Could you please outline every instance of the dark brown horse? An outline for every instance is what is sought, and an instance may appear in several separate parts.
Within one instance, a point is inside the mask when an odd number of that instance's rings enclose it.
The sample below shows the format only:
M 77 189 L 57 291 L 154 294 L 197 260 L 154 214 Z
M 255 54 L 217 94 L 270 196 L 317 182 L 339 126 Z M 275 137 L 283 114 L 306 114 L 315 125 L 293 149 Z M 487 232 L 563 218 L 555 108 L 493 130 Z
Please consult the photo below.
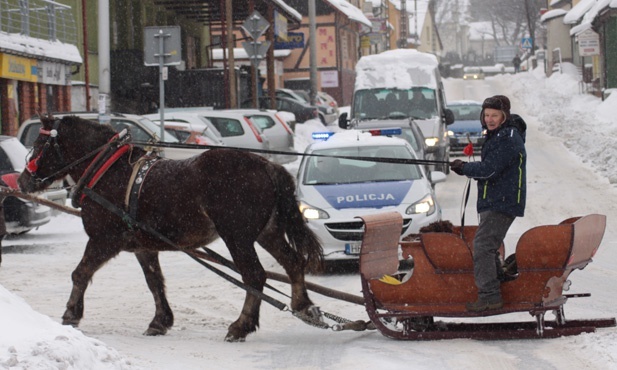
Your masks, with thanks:
M 116 133 L 111 127 L 95 123 L 69 115 L 61 120 L 44 117 L 40 134 L 34 145 L 31 160 L 19 179 L 20 188 L 27 193 L 42 190 L 54 180 L 70 175 L 79 184 L 82 176 L 91 176 L 84 185 L 122 209 L 136 208 L 136 219 L 157 231 L 183 250 L 193 250 L 220 238 L 224 241 L 245 284 L 262 292 L 267 276 L 258 258 L 254 244 L 256 241 L 283 266 L 291 281 L 291 310 L 310 315 L 312 303 L 308 297 L 304 277 L 305 268 L 318 266 L 321 262 L 321 247 L 317 238 L 307 227 L 299 211 L 294 194 L 294 178 L 282 167 L 254 154 L 230 149 L 215 149 L 185 160 L 178 161 L 162 159 L 149 163 L 147 171 L 134 171 L 135 165 L 146 152 L 140 148 L 118 144 Z M 89 239 L 82 259 L 72 274 L 73 287 L 62 322 L 76 327 L 83 316 L 85 290 L 94 273 L 121 251 L 134 252 L 141 266 L 157 308 L 145 335 L 163 335 L 173 324 L 173 314 L 167 301 L 163 276 L 158 259 L 158 251 L 176 250 L 152 234 L 131 227 L 124 220 L 86 195 L 79 197 L 84 227 Z M 258 327 L 261 300 L 248 292 L 240 316 L 228 329 L 226 341 L 241 341 Z M 99 160 L 93 156 L 98 149 L 119 146 L 118 150 L 109 152 L 118 160 Z M 138 195 L 131 190 L 133 182 L 138 184 Z

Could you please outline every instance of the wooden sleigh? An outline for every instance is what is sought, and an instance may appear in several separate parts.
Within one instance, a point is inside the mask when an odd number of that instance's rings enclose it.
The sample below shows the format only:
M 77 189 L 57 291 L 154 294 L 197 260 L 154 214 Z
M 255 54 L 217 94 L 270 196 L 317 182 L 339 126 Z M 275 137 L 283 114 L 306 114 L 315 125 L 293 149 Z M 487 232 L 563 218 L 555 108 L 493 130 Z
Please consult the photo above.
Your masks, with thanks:
M 569 298 L 590 296 L 587 294 L 563 294 L 570 287 L 569 274 L 576 269 L 582 269 L 591 261 L 602 240 L 607 217 L 595 214 L 567 219 L 559 224 L 534 227 L 523 234 L 518 241 L 515 254 L 518 271 L 516 279 L 501 284 L 504 308 L 476 313 L 467 311 L 464 304 L 477 300 L 477 292 L 473 278 L 472 243 L 477 226 L 465 226 L 461 237 L 460 228 L 455 228 L 454 233 L 422 233 L 416 240 L 399 242 L 403 220 L 397 212 L 359 217 L 366 223 L 360 258 L 360 270 L 366 309 L 373 324 L 385 336 L 398 339 L 419 340 L 458 338 L 493 339 L 546 338 L 592 332 L 597 328 L 615 326 L 615 318 L 566 321 L 563 306 Z M 529 312 L 536 321 L 524 322 L 468 323 L 435 321 L 433 317 L 455 317 L 464 318 L 505 314 L 515 312 Z M 413 258 L 413 267 L 407 280 L 394 278 L 402 273 L 399 269 L 399 244 L 403 258 Z M 554 311 L 555 321 L 544 321 L 546 311 Z

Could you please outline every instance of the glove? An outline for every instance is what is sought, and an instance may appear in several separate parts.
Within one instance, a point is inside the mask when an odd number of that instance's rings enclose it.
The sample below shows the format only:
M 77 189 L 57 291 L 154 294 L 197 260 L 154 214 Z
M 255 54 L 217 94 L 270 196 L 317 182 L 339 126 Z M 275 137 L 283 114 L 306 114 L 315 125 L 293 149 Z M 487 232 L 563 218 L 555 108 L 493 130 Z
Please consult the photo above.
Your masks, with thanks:
M 454 172 L 459 175 L 463 175 L 463 166 L 468 162 L 463 161 L 459 159 L 456 159 L 450 163 L 450 169 Z

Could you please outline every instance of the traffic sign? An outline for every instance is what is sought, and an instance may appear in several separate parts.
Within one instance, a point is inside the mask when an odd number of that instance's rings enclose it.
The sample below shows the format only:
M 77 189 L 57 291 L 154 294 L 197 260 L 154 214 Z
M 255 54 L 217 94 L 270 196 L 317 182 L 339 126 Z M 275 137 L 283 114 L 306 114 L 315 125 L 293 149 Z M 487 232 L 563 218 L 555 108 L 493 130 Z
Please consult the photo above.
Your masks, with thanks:
M 532 49 L 533 47 L 533 43 L 532 38 L 522 38 L 521 43 L 521 47 L 524 49 Z
M 147 66 L 158 66 L 161 58 L 163 61 L 163 65 L 181 65 L 181 28 L 178 26 L 164 26 L 160 27 L 156 26 L 154 27 L 144 27 L 144 64 Z
M 259 42 L 254 41 L 252 42 L 242 42 L 243 47 L 247 53 L 252 64 L 257 68 L 262 60 L 266 57 L 266 54 L 269 48 L 271 43 L 269 41 Z
M 256 40 L 260 38 L 270 25 L 259 12 L 255 10 L 244 22 L 241 27 L 250 35 L 253 40 Z

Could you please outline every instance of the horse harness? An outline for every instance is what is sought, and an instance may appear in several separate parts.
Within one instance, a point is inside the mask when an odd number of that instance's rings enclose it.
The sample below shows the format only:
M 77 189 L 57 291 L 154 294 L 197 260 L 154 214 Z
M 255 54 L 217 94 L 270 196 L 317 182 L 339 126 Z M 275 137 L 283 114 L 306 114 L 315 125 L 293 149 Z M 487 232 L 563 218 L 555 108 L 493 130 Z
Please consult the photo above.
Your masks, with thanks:
M 183 251 L 197 262 L 230 282 L 283 311 L 290 311 L 296 317 L 308 324 L 323 329 L 331 329 L 335 331 L 350 330 L 361 331 L 374 328 L 367 322 L 360 320 L 354 321 L 326 312 L 322 312 L 317 306 L 311 309 L 316 318 L 290 310 L 288 306 L 256 289 L 249 286 L 211 265 L 196 254 L 185 251 L 172 241 L 148 225 L 137 221 L 138 205 L 138 200 L 146 177 L 161 158 L 148 153 L 138 159 L 133 165 L 132 173 L 128 184 L 124 202 L 125 210 L 121 209 L 99 194 L 92 189 L 100 179 L 114 163 L 126 153 L 132 151 L 133 145 L 129 144 L 130 136 L 124 130 L 120 133 L 113 136 L 106 144 L 53 174 L 41 179 L 36 176 L 37 162 L 52 145 L 64 164 L 64 159 L 58 148 L 57 140 L 59 120 L 55 120 L 52 130 L 40 129 L 40 134 L 50 136 L 40 154 L 28 163 L 27 168 L 31 175 L 40 181 L 44 181 L 84 161 L 91 156 L 97 155 L 88 166 L 72 191 L 71 199 L 73 207 L 79 208 L 84 197 L 88 196 L 94 201 L 119 217 L 131 227 L 135 227 L 147 232 L 173 247 L 179 251 Z M 208 256 L 209 260 L 216 262 L 235 270 L 233 263 L 206 247 L 202 247 Z M 327 317 L 337 323 L 330 325 L 324 322 L 322 317 Z M 279 293 L 285 294 L 267 284 L 265 286 Z
M 125 130 L 113 136 L 106 144 L 71 164 L 65 165 L 64 157 L 58 148 L 57 138 L 60 120 L 55 120 L 51 130 L 40 129 L 38 133 L 49 137 L 38 156 L 28 162 L 27 169 L 33 177 L 40 181 L 44 181 L 78 164 L 95 155 L 94 159 L 90 163 L 71 192 L 71 200 L 73 208 L 79 208 L 85 196 L 84 188 L 92 189 L 106 172 L 125 154 L 132 151 L 133 145 L 129 143 L 131 139 L 130 135 Z M 128 184 L 125 199 L 125 208 L 133 219 L 136 219 L 138 211 L 138 200 L 145 178 L 152 168 L 161 158 L 148 153 L 139 158 L 133 166 L 133 170 Z M 53 153 L 58 156 L 63 165 L 62 169 L 53 174 L 42 179 L 36 175 L 39 159 L 48 152 L 50 148 L 54 148 Z

